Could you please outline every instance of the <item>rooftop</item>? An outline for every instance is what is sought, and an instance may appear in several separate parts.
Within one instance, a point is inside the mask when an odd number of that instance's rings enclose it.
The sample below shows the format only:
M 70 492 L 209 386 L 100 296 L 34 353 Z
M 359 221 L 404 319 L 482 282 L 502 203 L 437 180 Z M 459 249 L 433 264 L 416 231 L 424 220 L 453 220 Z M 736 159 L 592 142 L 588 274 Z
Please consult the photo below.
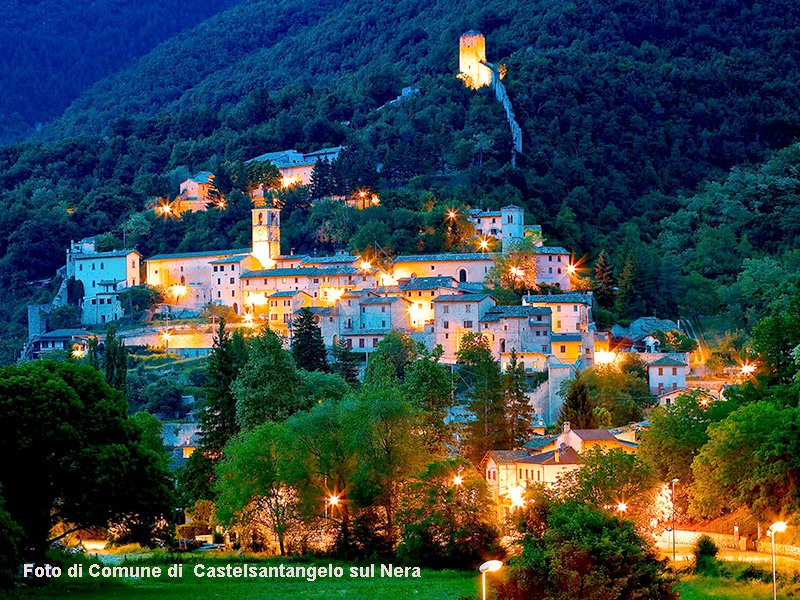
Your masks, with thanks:
M 210 172 L 206 171 L 202 171 L 195 174 L 190 180 L 195 182 L 205 184 L 211 184 L 214 178 L 214 174 Z
M 487 458 L 492 458 L 496 464 L 508 464 L 517 462 L 529 456 L 529 452 L 526 450 L 491 450 L 486 453 L 484 460 Z
M 536 294 L 523 296 L 523 301 L 528 304 L 539 303 L 553 304 L 564 303 L 575 303 L 592 305 L 592 297 L 591 293 L 583 292 L 567 292 L 556 294 Z
M 651 367 L 656 366 L 676 366 L 687 367 L 686 363 L 682 360 L 674 356 L 668 355 L 651 362 L 647 365 Z
M 218 250 L 214 250 L 182 253 L 166 254 L 159 254 L 148 258 L 147 261 L 168 260 L 197 258 L 210 257 L 218 257 L 222 258 L 227 256 L 249 254 L 250 250 L 249 248 L 238 248 L 240 249 Z
M 404 298 L 397 296 L 373 296 L 361 300 L 360 305 L 383 304 L 390 304 L 395 302 L 402 301 L 409 302 Z
M 398 256 L 394 261 L 395 264 L 409 262 L 436 262 L 451 261 L 455 262 L 462 261 L 476 261 L 480 260 L 491 261 L 499 254 L 486 252 L 477 252 L 475 253 L 446 253 L 434 254 L 406 255 Z
M 551 334 L 551 340 L 554 342 L 582 342 L 582 335 L 579 333 L 559 333 L 555 332 Z
M 502 305 L 500 306 L 495 306 L 487 310 L 482 316 L 480 320 L 488 322 L 497 321 L 503 318 L 527 318 L 538 315 L 551 315 L 551 309 L 548 307 L 522 306 L 512 305 Z
M 256 270 L 248 270 L 243 272 L 240 277 L 244 279 L 249 278 L 258 278 L 281 277 L 296 276 L 311 277 L 352 275 L 358 273 L 358 269 L 352 267 L 340 266 L 338 267 L 329 267 L 325 268 L 311 267 L 279 268 Z
M 527 464 L 541 464 L 545 465 L 560 464 L 580 464 L 582 460 L 577 452 L 570 446 L 566 446 L 558 451 L 558 460 L 556 460 L 556 450 L 549 451 L 532 455 L 522 459 L 516 462 Z
M 584 441 L 618 441 L 616 437 L 607 429 L 571 429 L 572 432 Z
M 440 295 L 434 298 L 434 303 L 446 303 L 475 302 L 479 302 L 487 298 L 495 299 L 490 293 L 468 293 L 466 294 L 454 294 Z
M 240 262 L 249 256 L 249 254 L 245 254 L 243 255 L 238 255 L 230 256 L 215 260 L 211 261 L 210 260 L 211 264 L 219 264 L 236 263 Z
M 298 294 L 303 293 L 307 293 L 300 290 L 287 290 L 285 291 L 279 291 L 269 295 L 268 297 L 270 298 L 289 297 L 293 297 Z
M 36 339 L 57 339 L 77 337 L 96 337 L 95 335 L 84 329 L 73 328 L 71 329 L 58 329 L 36 336 Z
M 456 288 L 456 280 L 450 276 L 435 276 L 431 277 L 414 277 L 408 280 L 401 280 L 398 287 L 404 291 L 413 291 L 434 290 L 441 287 L 452 288 Z
M 564 248 L 560 246 L 539 246 L 541 247 L 536 247 L 535 252 L 538 254 L 555 254 L 568 255 L 571 253 Z
M 126 257 L 132 253 L 142 256 L 139 252 L 133 249 L 124 249 L 121 250 L 101 252 L 83 253 L 72 253 L 71 256 L 74 260 L 86 260 L 106 258 Z

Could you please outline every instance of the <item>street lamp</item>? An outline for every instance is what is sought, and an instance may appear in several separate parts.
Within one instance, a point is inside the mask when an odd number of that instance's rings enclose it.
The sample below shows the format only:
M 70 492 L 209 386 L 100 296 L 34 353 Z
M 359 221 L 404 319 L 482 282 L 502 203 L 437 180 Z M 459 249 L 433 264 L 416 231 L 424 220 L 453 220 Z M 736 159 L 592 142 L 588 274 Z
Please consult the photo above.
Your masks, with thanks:
M 486 578 L 486 572 L 495 572 L 501 569 L 503 565 L 503 562 L 498 560 L 489 560 L 480 565 L 479 570 L 481 574 L 482 598 L 484 600 L 487 598 Z
M 617 513 L 618 512 L 622 513 L 626 512 L 628 508 L 627 503 L 620 501 L 616 506 Z
M 767 535 L 771 537 L 772 574 L 773 600 L 777 600 L 776 572 L 775 553 L 775 534 L 785 532 L 787 528 L 787 523 L 783 521 L 779 521 L 772 524 L 767 531 Z
M 337 495 L 332 494 L 326 499 L 325 506 L 325 512 L 326 520 L 328 517 L 328 506 L 333 507 L 338 506 L 341 498 Z
M 676 561 L 676 545 L 675 522 L 675 483 L 679 481 L 679 478 L 673 478 L 671 481 L 671 491 L 672 525 L 672 541 L 673 557 L 673 561 Z
M 455 486 L 459 486 L 462 485 L 463 481 L 463 477 L 459 475 L 456 475 L 453 479 L 453 483 Z

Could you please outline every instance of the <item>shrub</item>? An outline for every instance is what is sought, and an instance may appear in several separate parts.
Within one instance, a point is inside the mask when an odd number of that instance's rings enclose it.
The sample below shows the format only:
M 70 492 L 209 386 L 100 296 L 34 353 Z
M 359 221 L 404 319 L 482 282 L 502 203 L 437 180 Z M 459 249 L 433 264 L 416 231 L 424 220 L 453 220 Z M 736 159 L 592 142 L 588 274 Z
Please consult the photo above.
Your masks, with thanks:
M 0 540 L 3 540 L 0 544 L 0 590 L 11 586 L 18 569 L 20 557 L 21 543 L 23 533 L 21 529 L 8 513 L 2 507 L 2 498 L 0 498 Z
M 702 535 L 696 542 L 694 546 L 695 568 L 695 573 L 711 576 L 719 576 L 719 567 L 717 563 L 716 556 L 719 550 L 714 541 L 708 535 Z

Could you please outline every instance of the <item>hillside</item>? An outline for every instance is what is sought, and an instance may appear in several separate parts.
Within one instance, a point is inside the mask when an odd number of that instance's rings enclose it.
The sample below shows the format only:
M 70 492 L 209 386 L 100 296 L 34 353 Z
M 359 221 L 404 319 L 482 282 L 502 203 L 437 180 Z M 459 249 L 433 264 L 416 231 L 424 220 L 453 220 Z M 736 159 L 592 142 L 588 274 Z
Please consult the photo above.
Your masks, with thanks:
M 145 252 L 189 251 L 246 242 L 246 207 L 169 224 L 133 216 L 155 195 L 175 194 L 177 181 L 198 169 L 218 170 L 225 160 L 243 160 L 270 150 L 344 144 L 350 147 L 339 169 L 338 192 L 347 193 L 367 184 L 381 193 L 382 207 L 354 215 L 327 203 L 311 209 L 303 191 L 286 198 L 284 249 L 326 251 L 345 244 L 357 251 L 375 242 L 391 251 L 438 251 L 447 245 L 440 212 L 446 206 L 521 203 L 550 238 L 592 259 L 605 249 L 623 289 L 632 290 L 617 308 L 628 315 L 731 310 L 738 296 L 727 291 L 750 260 L 785 251 L 771 232 L 753 242 L 738 211 L 710 220 L 702 235 L 687 234 L 684 223 L 703 222 L 716 200 L 703 191 L 692 197 L 701 181 L 723 178 L 736 166 L 724 189 L 739 186 L 741 175 L 797 140 L 800 133 L 799 59 L 800 6 L 788 0 L 765 5 L 718 0 L 631 3 L 623 0 L 484 2 L 341 0 L 247 0 L 166 41 L 123 71 L 96 84 L 45 130 L 39 141 L 0 148 L 0 283 L 6 291 L 5 320 L 19 331 L 24 320 L 25 281 L 50 277 L 61 264 L 68 239 L 112 231 L 111 245 L 125 234 Z M 502 112 L 489 91 L 469 92 L 456 78 L 458 36 L 475 27 L 487 34 L 489 59 L 508 65 L 506 81 L 523 133 L 524 154 L 515 170 L 509 166 L 509 134 Z M 735 245 L 714 246 L 717 267 L 706 269 L 701 282 L 687 266 L 716 241 L 721 219 L 733 221 Z M 412 83 L 421 93 L 396 106 L 379 108 Z M 795 156 L 790 152 L 779 159 L 791 175 Z M 778 183 L 771 183 L 783 206 L 792 206 Z M 772 177 L 770 168 L 747 177 Z M 759 218 L 770 219 L 770 206 L 764 206 Z

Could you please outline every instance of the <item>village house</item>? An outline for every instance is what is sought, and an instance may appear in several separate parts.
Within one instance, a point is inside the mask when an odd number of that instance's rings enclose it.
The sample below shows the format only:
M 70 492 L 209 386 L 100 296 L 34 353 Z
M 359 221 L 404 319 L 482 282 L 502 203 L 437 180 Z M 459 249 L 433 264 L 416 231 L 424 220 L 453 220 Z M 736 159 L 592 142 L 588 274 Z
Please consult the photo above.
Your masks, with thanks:
M 63 351 L 78 357 L 85 355 L 88 347 L 89 339 L 99 337 L 83 329 L 59 329 L 34 335 L 29 340 L 23 353 L 23 358 L 28 360 L 41 358 L 45 354 L 55 351 Z
M 491 237 L 501 242 L 502 251 L 507 251 L 524 238 L 525 233 L 524 214 L 524 208 L 514 205 L 508 205 L 496 211 L 487 211 L 480 209 L 472 209 L 468 211 L 467 219 L 474 227 L 479 240 Z
M 89 325 L 109 322 L 124 316 L 118 296 L 119 291 L 141 284 L 141 255 L 133 249 L 115 251 L 97 252 L 94 237 L 76 242 L 71 242 L 66 257 L 66 278 L 73 278 L 80 283 L 83 289 L 83 295 L 80 300 L 81 314 L 81 323 Z
M 302 153 L 295 150 L 287 150 L 266 153 L 252 159 L 247 162 L 271 162 L 279 171 L 282 178 L 282 187 L 286 188 L 295 185 L 309 185 L 314 167 L 318 161 L 334 162 L 344 148 L 342 146 L 325 148 L 307 153 Z M 263 188 L 260 193 L 256 192 L 256 197 L 263 197 Z
M 437 296 L 434 300 L 434 346 L 439 345 L 443 348 L 442 362 L 455 362 L 457 351 L 461 348 L 462 339 L 469 333 L 480 333 L 480 318 L 491 307 L 496 306 L 497 300 L 490 294 L 486 293 L 472 294 L 453 294 Z
M 520 306 L 492 306 L 485 311 L 480 318 L 480 332 L 489 340 L 493 355 L 499 357 L 502 370 L 506 370 L 512 350 L 516 353 L 517 359 L 526 371 L 541 371 L 546 369 L 547 358 L 551 350 L 551 311 L 549 307 Z
M 659 396 L 666 392 L 682 390 L 686 389 L 686 376 L 689 368 L 687 360 L 673 355 L 666 355 L 647 363 L 648 379 L 651 392 L 655 395 Z
M 210 199 L 210 192 L 213 187 L 214 174 L 207 171 L 201 171 L 181 183 L 179 189 L 179 194 L 174 203 L 178 212 L 191 211 L 199 211 L 206 210 Z
M 569 292 L 556 294 L 525 295 L 522 299 L 522 304 L 531 306 L 550 307 L 552 312 L 552 330 L 556 333 L 571 333 L 589 331 L 593 323 L 592 315 L 593 297 L 591 292 Z

